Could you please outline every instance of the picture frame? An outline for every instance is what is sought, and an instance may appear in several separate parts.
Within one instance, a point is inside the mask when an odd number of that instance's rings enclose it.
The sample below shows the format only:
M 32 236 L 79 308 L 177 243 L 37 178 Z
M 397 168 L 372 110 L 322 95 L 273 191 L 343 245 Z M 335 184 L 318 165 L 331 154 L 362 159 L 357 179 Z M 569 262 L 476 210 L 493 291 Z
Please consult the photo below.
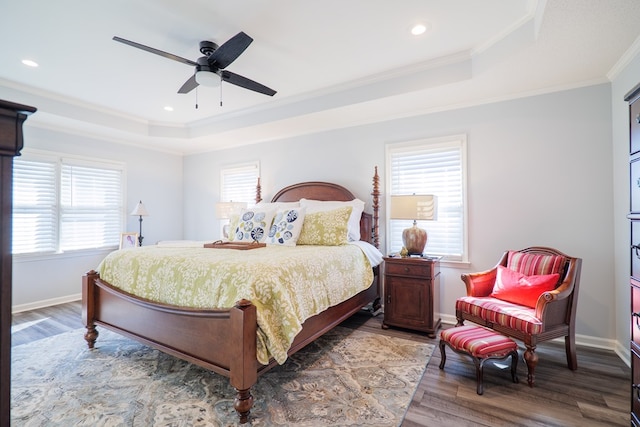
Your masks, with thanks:
M 133 232 L 126 232 L 120 234 L 120 242 L 119 249 L 139 247 L 139 233 Z

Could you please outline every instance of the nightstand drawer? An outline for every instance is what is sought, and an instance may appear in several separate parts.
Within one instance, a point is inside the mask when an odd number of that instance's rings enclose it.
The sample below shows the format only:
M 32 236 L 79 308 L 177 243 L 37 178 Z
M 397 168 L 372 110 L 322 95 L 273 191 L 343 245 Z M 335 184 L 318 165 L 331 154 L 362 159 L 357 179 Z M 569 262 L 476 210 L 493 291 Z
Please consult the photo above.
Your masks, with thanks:
M 391 262 L 387 261 L 385 264 L 385 274 L 394 275 L 413 276 L 411 277 L 417 276 L 423 278 L 430 278 L 432 275 L 432 268 L 431 263 L 424 263 L 416 264 L 404 262 L 398 263 Z

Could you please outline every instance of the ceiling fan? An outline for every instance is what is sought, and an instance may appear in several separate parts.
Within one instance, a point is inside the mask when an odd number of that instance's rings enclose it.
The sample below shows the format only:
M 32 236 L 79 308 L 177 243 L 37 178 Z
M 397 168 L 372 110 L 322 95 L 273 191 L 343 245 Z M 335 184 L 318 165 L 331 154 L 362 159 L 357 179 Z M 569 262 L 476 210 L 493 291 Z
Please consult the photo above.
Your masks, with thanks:
M 200 52 L 205 56 L 198 58 L 196 62 L 185 58 L 115 36 L 113 40 L 195 67 L 194 75 L 186 81 L 177 93 L 186 94 L 200 85 L 211 86 L 218 85 L 220 81 L 228 82 L 237 86 L 270 96 L 274 95 L 276 91 L 259 83 L 224 69 L 238 58 L 254 40 L 244 32 L 240 32 L 226 42 L 219 46 L 211 41 L 203 41 L 199 42 Z

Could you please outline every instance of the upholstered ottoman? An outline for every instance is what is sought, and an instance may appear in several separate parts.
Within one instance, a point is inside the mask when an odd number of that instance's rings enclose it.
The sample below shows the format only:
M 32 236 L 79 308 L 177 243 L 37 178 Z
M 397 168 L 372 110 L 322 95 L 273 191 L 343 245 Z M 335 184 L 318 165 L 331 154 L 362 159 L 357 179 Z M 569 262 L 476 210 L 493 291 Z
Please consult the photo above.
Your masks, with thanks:
M 456 352 L 470 355 L 473 359 L 476 367 L 477 387 L 477 394 L 483 395 L 483 366 L 485 362 L 490 359 L 505 359 L 511 355 L 511 373 L 514 384 L 518 382 L 517 371 L 518 355 L 517 348 L 517 344 L 510 338 L 483 327 L 471 325 L 467 325 L 446 329 L 441 331 L 439 344 L 441 353 L 441 362 L 438 368 L 443 369 L 446 361 L 445 344 Z

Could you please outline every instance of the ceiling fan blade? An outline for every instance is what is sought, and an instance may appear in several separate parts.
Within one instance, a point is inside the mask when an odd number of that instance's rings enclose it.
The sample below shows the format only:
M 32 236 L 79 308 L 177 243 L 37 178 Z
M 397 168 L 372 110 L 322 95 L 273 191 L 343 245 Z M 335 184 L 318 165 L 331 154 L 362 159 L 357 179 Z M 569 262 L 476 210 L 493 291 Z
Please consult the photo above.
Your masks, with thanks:
M 218 69 L 224 69 L 239 57 L 240 54 L 252 43 L 253 39 L 242 31 L 223 44 L 211 54 L 208 58 L 209 65 Z
M 188 59 L 169 53 L 153 48 L 128 40 L 121 38 L 117 36 L 113 36 L 113 40 L 130 46 L 138 48 L 157 55 L 189 65 L 196 66 L 197 63 Z
M 257 92 L 267 95 L 272 96 L 278 93 L 274 90 L 254 81 L 242 76 L 225 70 L 226 71 L 221 71 L 221 76 L 223 81 Z
M 186 94 L 187 93 L 199 86 L 198 82 L 196 81 L 195 74 L 189 78 L 182 86 L 178 91 L 178 93 L 182 94 Z

